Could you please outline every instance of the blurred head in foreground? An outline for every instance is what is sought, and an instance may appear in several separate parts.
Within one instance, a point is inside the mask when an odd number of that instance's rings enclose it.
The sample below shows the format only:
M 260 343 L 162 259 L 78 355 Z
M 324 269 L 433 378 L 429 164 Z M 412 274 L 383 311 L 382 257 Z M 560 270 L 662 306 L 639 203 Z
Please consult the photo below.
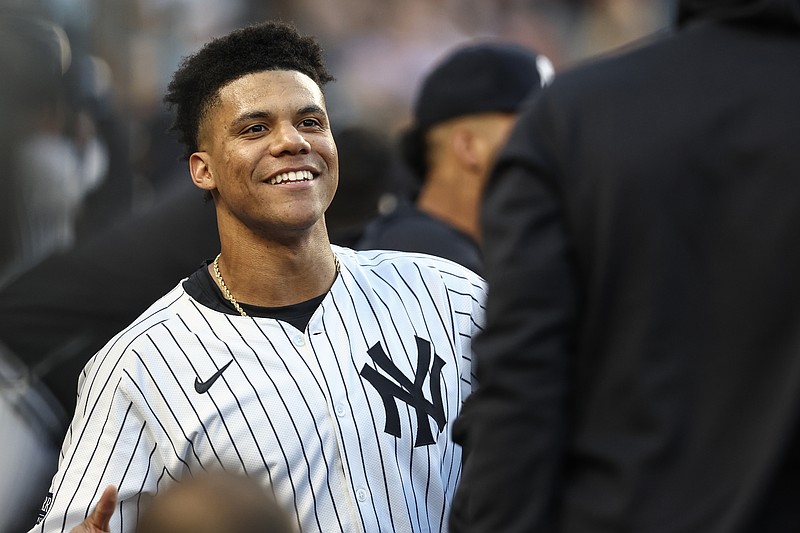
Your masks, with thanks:
M 154 498 L 150 506 L 142 515 L 137 533 L 296 533 L 296 529 L 268 491 L 254 479 L 225 472 L 207 472 L 193 477 L 171 486 Z

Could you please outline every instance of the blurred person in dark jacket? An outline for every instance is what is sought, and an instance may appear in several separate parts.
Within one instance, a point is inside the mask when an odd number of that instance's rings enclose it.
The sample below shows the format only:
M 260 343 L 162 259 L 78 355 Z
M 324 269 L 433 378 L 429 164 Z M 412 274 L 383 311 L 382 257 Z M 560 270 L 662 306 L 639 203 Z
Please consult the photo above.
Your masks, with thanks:
M 452 260 L 480 274 L 482 269 L 479 247 L 478 215 L 482 191 L 495 155 L 507 136 L 524 101 L 551 79 L 554 70 L 548 59 L 524 47 L 505 42 L 487 41 L 461 45 L 445 56 L 423 80 L 414 108 L 414 122 L 401 139 L 403 157 L 422 182 L 414 203 L 402 203 L 390 214 L 376 219 L 366 226 L 363 237 L 355 246 L 359 249 L 384 249 L 426 253 Z
M 796 144 L 800 136 L 800 1 L 796 0 L 680 1 L 675 32 L 655 36 L 636 47 L 560 74 L 521 117 L 489 180 L 482 219 L 488 293 L 488 326 L 474 343 L 480 387 L 463 411 L 455 437 L 469 453 L 451 517 L 452 532 L 800 532 L 800 266 L 800 153 Z

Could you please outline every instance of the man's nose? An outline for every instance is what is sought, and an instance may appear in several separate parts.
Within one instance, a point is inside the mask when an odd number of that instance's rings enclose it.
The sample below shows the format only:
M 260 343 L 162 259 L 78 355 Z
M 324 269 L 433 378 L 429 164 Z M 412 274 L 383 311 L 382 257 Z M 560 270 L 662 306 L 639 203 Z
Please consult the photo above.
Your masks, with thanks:
M 286 123 L 277 126 L 273 137 L 273 141 L 270 147 L 271 153 L 276 156 L 284 154 L 289 154 L 306 153 L 311 150 L 310 144 L 294 125 Z

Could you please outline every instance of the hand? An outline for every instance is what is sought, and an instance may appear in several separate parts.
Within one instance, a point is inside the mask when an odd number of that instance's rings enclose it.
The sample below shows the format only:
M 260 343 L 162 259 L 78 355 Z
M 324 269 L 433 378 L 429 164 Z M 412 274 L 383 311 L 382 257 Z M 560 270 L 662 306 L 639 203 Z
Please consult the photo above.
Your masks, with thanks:
M 110 533 L 110 520 L 115 510 L 118 497 L 116 487 L 110 485 L 105 488 L 92 513 L 79 525 L 73 528 L 70 533 Z

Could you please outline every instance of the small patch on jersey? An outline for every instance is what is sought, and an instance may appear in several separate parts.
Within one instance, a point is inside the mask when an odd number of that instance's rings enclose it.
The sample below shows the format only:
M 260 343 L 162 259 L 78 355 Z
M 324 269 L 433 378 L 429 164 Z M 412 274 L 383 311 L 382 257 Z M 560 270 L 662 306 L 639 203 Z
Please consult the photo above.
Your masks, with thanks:
M 37 516 L 36 525 L 40 524 L 45 517 L 49 511 L 52 505 L 53 497 L 53 492 L 48 492 L 46 497 L 42 505 L 42 507 L 39 511 Z

